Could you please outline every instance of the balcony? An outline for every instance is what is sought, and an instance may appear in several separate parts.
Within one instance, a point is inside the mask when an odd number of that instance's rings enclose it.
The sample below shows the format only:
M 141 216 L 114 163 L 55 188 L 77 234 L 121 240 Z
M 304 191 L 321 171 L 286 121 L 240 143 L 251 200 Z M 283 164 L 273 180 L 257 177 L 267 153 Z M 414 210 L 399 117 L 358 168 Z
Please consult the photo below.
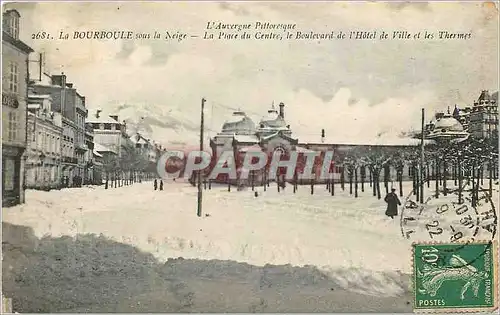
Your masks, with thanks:
M 62 160 L 63 163 L 72 164 L 76 164 L 74 165 L 78 164 L 78 159 L 73 157 L 63 157 Z

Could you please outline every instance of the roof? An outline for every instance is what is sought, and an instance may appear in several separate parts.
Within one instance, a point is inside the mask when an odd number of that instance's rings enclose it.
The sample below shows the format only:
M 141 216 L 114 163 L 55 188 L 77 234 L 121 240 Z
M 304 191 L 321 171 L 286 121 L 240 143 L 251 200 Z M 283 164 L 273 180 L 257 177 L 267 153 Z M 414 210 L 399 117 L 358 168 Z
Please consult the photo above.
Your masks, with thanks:
M 8 33 L 4 30 L 2 32 L 2 40 L 8 43 L 9 43 L 25 53 L 28 54 L 34 51 L 32 48 L 20 40 L 13 37 Z
M 98 157 L 102 157 L 102 153 L 101 155 L 95 148 L 93 151 L 93 155 L 97 156 Z
M 97 152 L 111 152 L 116 154 L 115 150 L 112 149 L 99 143 L 95 142 L 94 143 L 94 150 Z
M 298 153 L 302 153 L 315 152 L 315 151 L 299 146 L 295 146 L 297 147 L 295 148 Z
M 323 142 L 320 136 L 315 135 L 313 136 L 306 136 L 298 136 L 299 144 L 303 145 L 310 144 L 337 145 L 356 145 L 371 146 L 375 145 L 382 146 L 415 146 L 420 144 L 421 139 L 409 138 L 389 138 L 375 137 L 371 138 L 369 137 L 362 139 L 350 139 L 344 138 L 340 139 L 330 138 L 325 137 Z M 429 140 L 425 140 L 424 143 L 428 144 L 433 142 Z
M 257 143 L 260 141 L 258 137 L 253 135 L 234 135 L 234 139 L 239 142 L 248 143 Z
M 121 123 L 117 121 L 107 115 L 103 115 L 101 114 L 98 118 L 94 116 L 96 115 L 90 116 L 86 119 L 86 123 L 106 123 L 119 124 Z

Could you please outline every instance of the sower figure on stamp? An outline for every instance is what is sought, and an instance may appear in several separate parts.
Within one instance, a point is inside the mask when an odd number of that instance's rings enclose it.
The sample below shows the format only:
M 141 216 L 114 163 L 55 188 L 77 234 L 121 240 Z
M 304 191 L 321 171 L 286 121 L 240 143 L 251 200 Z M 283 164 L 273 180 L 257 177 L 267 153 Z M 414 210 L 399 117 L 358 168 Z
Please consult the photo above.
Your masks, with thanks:
M 398 205 L 401 205 L 401 203 L 396 193 L 395 194 L 396 189 L 392 188 L 390 193 L 386 195 L 384 199 L 387 204 L 387 209 L 385 213 L 385 214 L 393 219 L 394 217 L 398 215 Z

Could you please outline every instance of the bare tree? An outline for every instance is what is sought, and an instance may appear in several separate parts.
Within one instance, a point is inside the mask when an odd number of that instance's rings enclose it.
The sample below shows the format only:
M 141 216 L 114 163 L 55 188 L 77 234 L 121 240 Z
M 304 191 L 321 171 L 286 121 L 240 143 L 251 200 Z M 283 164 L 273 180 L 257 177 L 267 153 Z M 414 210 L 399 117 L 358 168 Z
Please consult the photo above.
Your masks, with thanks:
M 365 157 L 365 163 L 369 168 L 371 172 L 373 180 L 374 188 L 374 192 L 376 192 L 376 196 L 381 200 L 380 183 L 380 173 L 386 163 L 388 163 L 391 159 L 391 157 L 387 155 L 383 148 L 374 146 L 370 146 L 367 150 Z

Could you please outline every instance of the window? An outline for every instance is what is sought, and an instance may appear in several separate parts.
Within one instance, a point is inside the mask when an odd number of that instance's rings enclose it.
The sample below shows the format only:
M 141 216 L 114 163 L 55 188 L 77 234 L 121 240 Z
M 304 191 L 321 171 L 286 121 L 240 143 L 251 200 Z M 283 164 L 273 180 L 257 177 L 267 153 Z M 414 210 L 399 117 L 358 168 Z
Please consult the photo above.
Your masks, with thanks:
M 10 26 L 9 24 L 11 35 L 16 39 L 18 39 L 19 35 L 19 19 L 15 14 L 11 14 L 10 19 Z
M 111 130 L 111 124 L 110 123 L 106 123 L 104 126 L 104 129 L 107 130 Z
M 12 62 L 10 63 L 9 74 L 9 91 L 13 93 L 17 93 L 18 91 L 18 65 L 16 62 Z
M 8 115 L 8 140 L 11 141 L 17 141 L 18 135 L 18 130 L 19 126 L 18 125 L 18 121 L 16 112 L 10 112 Z

